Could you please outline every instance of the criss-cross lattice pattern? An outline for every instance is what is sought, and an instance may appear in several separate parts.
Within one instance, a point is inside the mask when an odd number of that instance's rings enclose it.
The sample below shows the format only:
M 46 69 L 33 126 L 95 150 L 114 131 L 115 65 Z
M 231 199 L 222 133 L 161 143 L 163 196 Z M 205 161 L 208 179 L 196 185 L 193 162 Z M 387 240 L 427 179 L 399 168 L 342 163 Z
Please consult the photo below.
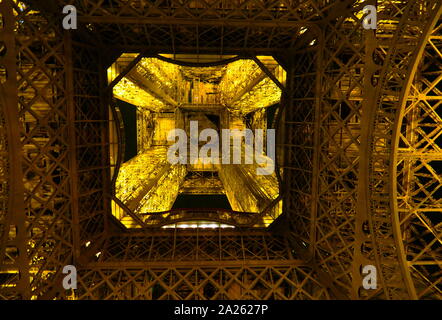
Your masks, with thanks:
M 252 299 L 325 299 L 329 297 L 327 290 L 323 288 L 315 278 L 314 272 L 300 260 L 294 259 L 286 239 L 280 236 L 276 237 L 265 231 L 250 230 L 241 235 L 234 231 L 224 230 L 209 231 L 200 229 L 196 235 L 193 231 L 179 230 L 154 232 L 149 236 L 142 234 L 112 236 L 106 242 L 102 251 L 95 256 L 97 261 L 88 263 L 84 270 L 80 270 L 80 287 L 76 293 L 79 299 Z M 150 268 L 144 267 L 147 261 Z
M 442 253 L 442 220 L 440 214 L 442 210 L 442 179 L 441 175 L 442 165 L 442 110 L 441 105 L 442 87 L 442 20 L 438 20 L 429 32 L 418 68 L 417 72 L 401 116 L 395 129 L 398 135 L 398 142 L 394 146 L 397 150 L 397 156 L 393 170 L 393 177 L 397 176 L 397 200 L 395 209 L 398 216 L 408 267 L 414 282 L 417 298 L 442 297 L 442 275 L 441 271 Z
M 100 1 L 56 1 L 53 7 L 45 1 L 33 0 L 22 2 L 3 0 L 0 5 L 3 22 L 0 29 L 0 160 L 2 164 L 0 175 L 0 299 L 64 297 L 61 268 L 74 263 L 79 269 L 79 287 L 75 294 L 78 299 L 324 299 L 340 297 L 360 299 L 441 298 L 441 127 L 441 2 L 436 0 L 400 1 L 377 1 L 379 14 L 378 29 L 374 31 L 362 29 L 362 6 L 376 1 L 237 1 L 207 0 L 186 2 L 126 0 Z M 128 234 L 111 218 L 110 207 L 112 194 L 108 154 L 108 98 L 106 90 L 106 70 L 122 52 L 126 51 L 161 53 L 272 54 L 287 71 L 287 88 L 282 97 L 278 139 L 278 151 L 285 211 L 268 231 L 234 230 L 173 230 L 141 231 Z M 62 31 L 60 9 L 67 3 L 76 4 L 79 17 L 79 30 Z M 377 290 L 362 290 L 361 267 L 368 264 L 377 266 Z
M 340 18 L 323 31 L 323 39 L 316 48 L 305 49 L 296 54 L 294 60 L 292 89 L 286 113 L 285 129 L 289 149 L 284 160 L 283 168 L 287 174 L 286 187 L 296 192 L 290 192 L 286 204 L 292 225 L 291 234 L 299 243 L 299 249 L 308 249 L 308 256 L 313 256 L 319 268 L 333 275 L 334 283 L 348 295 L 358 298 L 398 298 L 413 294 L 413 288 L 397 260 L 401 255 L 395 243 L 398 235 L 394 234 L 395 222 L 389 207 L 394 196 L 391 192 L 389 179 L 394 179 L 388 171 L 391 148 L 392 130 L 401 101 L 401 90 L 406 85 L 407 75 L 416 58 L 419 41 L 424 37 L 427 24 L 438 12 L 437 2 L 413 3 L 384 1 L 379 7 L 382 13 L 375 38 L 370 30 L 364 32 L 356 12 Z M 378 290 L 361 290 L 361 267 L 368 264 L 375 265 L 379 271 Z M 433 257 L 433 274 L 440 274 L 440 267 Z M 434 193 L 438 191 L 433 185 L 426 185 Z M 427 232 L 437 238 L 436 231 Z M 433 125 L 436 131 L 441 129 L 439 125 Z M 372 107 L 379 103 L 378 110 Z

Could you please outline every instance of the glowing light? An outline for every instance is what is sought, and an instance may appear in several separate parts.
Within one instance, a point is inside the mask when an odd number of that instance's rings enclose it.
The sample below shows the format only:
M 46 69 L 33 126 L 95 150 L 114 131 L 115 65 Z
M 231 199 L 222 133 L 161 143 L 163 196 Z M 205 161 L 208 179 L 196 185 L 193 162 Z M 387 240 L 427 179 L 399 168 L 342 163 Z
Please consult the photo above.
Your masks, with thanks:
M 243 129 L 245 123 L 242 115 L 255 112 L 253 121 L 258 121 L 259 125 L 266 125 L 264 112 L 259 111 L 280 101 L 282 91 L 252 59 L 241 59 L 223 66 L 199 67 L 180 66 L 155 58 L 143 58 L 114 88 L 114 96 L 137 106 L 137 138 L 138 154 L 130 160 L 122 164 L 116 178 L 115 195 L 122 202 L 112 201 L 112 213 L 128 228 L 142 226 L 132 218 L 128 211 L 139 215 L 145 224 L 157 224 L 159 220 L 168 216 L 143 215 L 143 213 L 160 212 L 171 210 L 188 170 L 185 165 L 171 165 L 166 158 L 168 143 L 163 135 L 182 121 L 177 118 L 158 115 L 165 111 L 171 112 L 177 103 L 183 102 L 187 104 L 215 103 L 231 112 L 228 124 L 229 128 Z M 218 171 L 223 182 L 226 194 L 234 210 L 246 212 L 259 212 L 278 196 L 278 183 L 275 175 L 268 177 L 255 177 L 256 166 L 241 165 L 243 179 L 238 179 L 237 173 L 222 166 L 209 169 Z M 257 56 L 260 61 L 284 86 L 287 72 L 270 56 Z M 123 54 L 108 70 L 108 80 L 112 81 L 138 54 Z M 204 221 L 171 224 L 163 228 L 232 228 L 232 226 Z M 265 225 L 269 225 L 282 209 L 281 204 L 262 220 Z M 254 190 L 241 188 L 245 180 L 254 181 Z M 197 170 L 198 165 L 188 169 Z M 305 27 L 299 31 L 305 32 Z
M 246 114 L 260 108 L 265 108 L 280 102 L 282 90 L 269 78 L 265 78 L 260 82 L 250 91 L 249 91 L 241 97 L 241 99 L 235 102 L 229 107 L 240 110 L 242 114 Z
M 158 111 L 167 107 L 165 103 L 144 90 L 127 78 L 124 78 L 119 82 L 115 86 L 113 90 L 114 96 L 119 99 L 127 102 L 136 106 L 143 107 L 151 110 Z

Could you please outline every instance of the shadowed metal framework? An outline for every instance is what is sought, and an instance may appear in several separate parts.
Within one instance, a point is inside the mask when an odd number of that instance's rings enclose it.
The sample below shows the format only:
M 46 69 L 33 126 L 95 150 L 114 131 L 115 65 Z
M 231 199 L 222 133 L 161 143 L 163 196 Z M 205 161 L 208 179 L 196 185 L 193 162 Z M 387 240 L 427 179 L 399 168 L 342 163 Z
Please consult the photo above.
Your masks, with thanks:
M 376 2 L 341 0 L 269 1 L 261 0 L 144 1 L 140 0 L 24 1 L 2 0 L 0 7 L 0 298 L 7 299 L 331 299 L 442 299 L 442 199 L 441 195 L 442 83 L 442 3 L 437 0 L 378 0 L 378 30 L 362 29 L 362 7 Z M 284 207 L 283 214 L 268 229 L 166 230 L 128 230 L 115 223 L 111 215 L 112 194 L 108 107 L 110 94 L 107 88 L 106 70 L 123 52 L 212 54 L 245 56 L 272 55 L 287 71 L 287 81 L 282 98 L 278 126 L 278 163 Z M 78 10 L 79 30 L 64 31 L 61 26 L 62 7 L 73 3 Z M 62 267 L 69 264 L 77 265 L 79 284 L 75 293 L 62 289 Z M 362 266 L 375 265 L 378 271 L 377 290 L 362 289 Z

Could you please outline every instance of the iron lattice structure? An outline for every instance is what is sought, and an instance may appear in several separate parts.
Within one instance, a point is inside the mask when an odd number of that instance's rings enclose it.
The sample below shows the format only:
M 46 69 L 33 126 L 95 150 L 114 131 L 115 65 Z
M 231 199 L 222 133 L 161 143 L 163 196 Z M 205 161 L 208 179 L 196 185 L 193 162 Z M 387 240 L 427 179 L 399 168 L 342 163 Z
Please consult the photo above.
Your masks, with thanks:
M 362 29 L 361 9 L 374 1 L 339 1 L 317 0 L 295 1 L 143 1 L 139 0 L 23 1 L 2 0 L 0 4 L 1 21 L 0 30 L 0 202 L 0 297 L 5 299 L 64 298 L 70 294 L 62 288 L 62 267 L 71 263 L 79 268 L 79 288 L 75 294 L 76 298 L 227 299 L 247 298 L 266 299 L 326 299 L 343 298 L 366 299 L 440 299 L 442 295 L 441 196 L 442 126 L 441 111 L 442 51 L 441 2 L 436 0 L 396 1 L 377 1 L 379 22 L 377 31 Z M 119 228 L 110 215 L 112 197 L 109 154 L 107 68 L 124 51 L 151 53 L 234 54 L 248 56 L 263 54 L 273 55 L 288 72 L 281 105 L 278 148 L 285 151 L 279 160 L 285 213 L 267 230 L 234 230 L 198 231 L 178 230 L 133 232 Z M 67 3 L 76 5 L 80 22 L 78 31 L 66 31 L 61 28 L 62 9 Z M 362 289 L 361 267 L 368 264 L 375 265 L 378 271 L 378 290 Z

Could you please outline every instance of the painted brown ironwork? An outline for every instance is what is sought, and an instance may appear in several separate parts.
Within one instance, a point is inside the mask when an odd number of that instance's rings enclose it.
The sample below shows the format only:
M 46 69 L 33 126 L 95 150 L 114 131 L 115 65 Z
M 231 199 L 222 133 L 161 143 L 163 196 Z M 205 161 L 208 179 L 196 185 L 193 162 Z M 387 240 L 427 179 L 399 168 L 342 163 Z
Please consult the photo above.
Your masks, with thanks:
M 396 121 L 394 125 L 393 144 L 393 151 L 390 157 L 391 187 L 396 196 L 392 198 L 392 207 L 393 220 L 396 224 L 396 238 L 404 243 L 401 248 L 402 256 L 403 273 L 410 277 L 410 288 L 412 296 L 419 299 L 428 298 L 442 298 L 441 267 L 442 256 L 440 227 L 441 227 L 440 213 L 442 209 L 441 196 L 441 162 L 442 158 L 441 141 L 441 129 L 440 88 L 442 67 L 441 40 L 442 33 L 441 6 L 435 8 L 431 21 L 424 32 L 424 37 L 420 40 L 419 51 L 413 67 L 410 71 L 407 85 L 403 91 L 401 104 L 397 111 Z
M 79 299 L 264 299 L 325 299 L 329 297 L 327 290 L 320 285 L 311 269 L 301 261 L 294 258 L 286 239 L 281 236 L 274 236 L 263 230 L 249 230 L 242 235 L 235 231 L 221 229 L 211 231 L 206 229 L 190 230 L 176 230 L 152 231 L 148 237 L 145 233 L 138 233 L 111 235 L 107 240 L 98 258 L 84 266 L 79 272 L 80 278 L 77 294 Z
M 441 194 L 442 150 L 441 90 L 442 70 L 441 2 L 436 0 L 396 1 L 224 1 L 220 0 L 151 2 L 137 0 L 93 1 L 23 1 L 3 0 L 0 4 L 2 23 L 0 33 L 0 247 L 0 299 L 65 298 L 68 293 L 61 286 L 61 268 L 70 263 L 79 268 L 79 289 L 74 293 L 77 299 L 374 299 L 441 299 Z M 268 230 L 205 230 L 200 228 L 185 230 L 126 231 L 111 215 L 112 186 L 110 172 L 108 130 L 109 121 L 106 70 L 123 51 L 150 54 L 166 53 L 272 54 L 287 71 L 286 89 L 279 116 L 277 148 L 284 204 L 283 213 Z M 78 32 L 62 30 L 60 9 L 69 2 L 77 6 L 80 24 Z M 378 30 L 363 30 L 361 12 L 365 4 L 377 4 L 379 13 Z M 376 266 L 378 273 L 377 290 L 363 290 L 361 268 L 369 264 Z

